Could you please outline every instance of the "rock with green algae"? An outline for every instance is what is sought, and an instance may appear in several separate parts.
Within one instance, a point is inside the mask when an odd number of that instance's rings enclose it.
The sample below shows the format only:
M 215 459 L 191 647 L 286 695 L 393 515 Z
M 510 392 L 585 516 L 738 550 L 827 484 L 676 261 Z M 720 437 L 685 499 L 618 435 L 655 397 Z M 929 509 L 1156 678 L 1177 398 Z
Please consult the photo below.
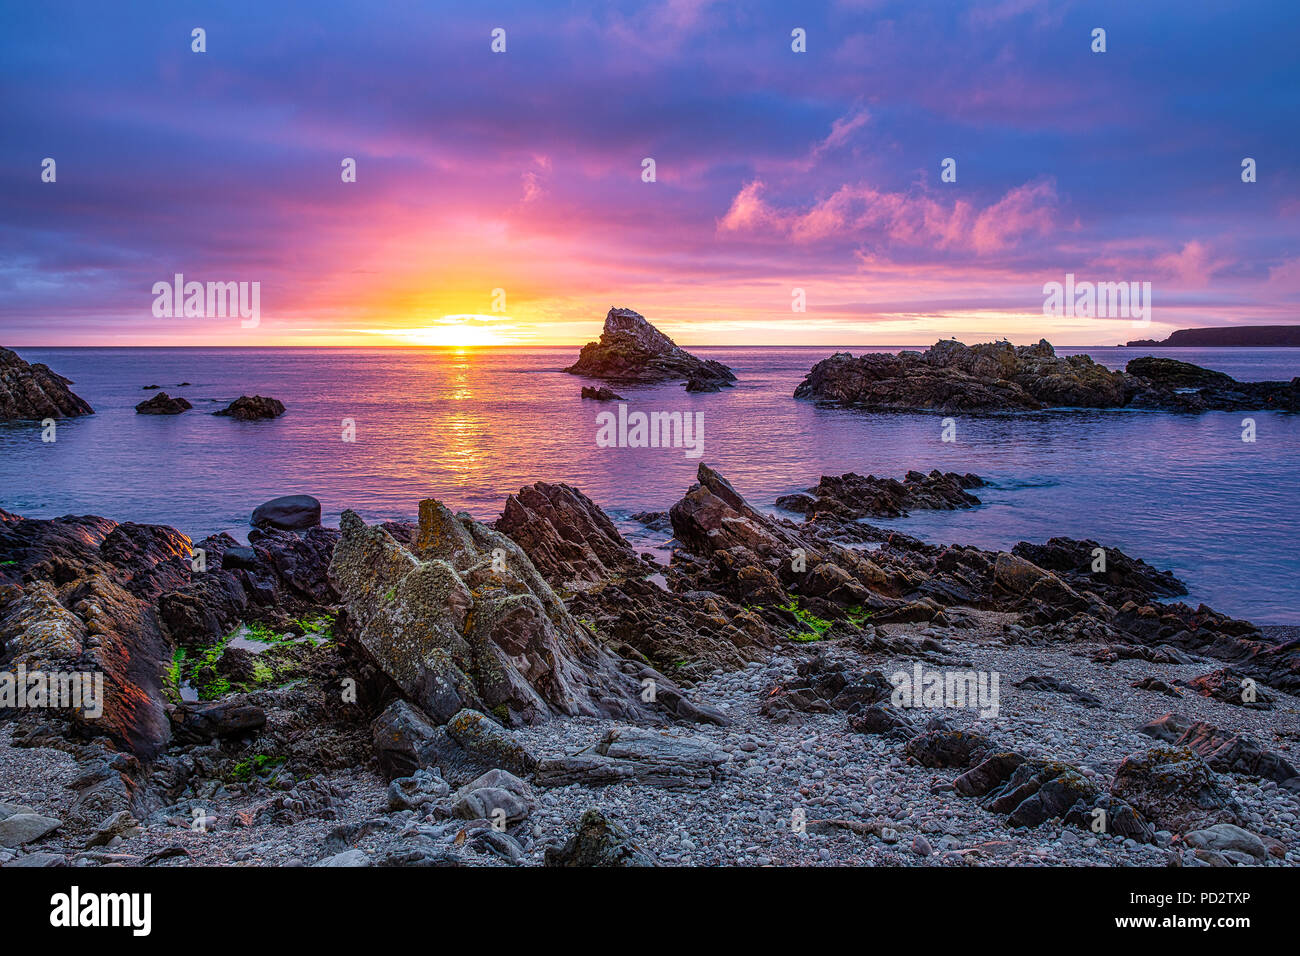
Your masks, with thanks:
M 556 714 L 645 719 L 663 716 L 662 708 L 640 701 L 641 684 L 574 619 L 519 546 L 508 537 L 464 515 L 456 515 L 432 498 L 421 503 L 419 529 L 408 546 L 400 543 L 380 526 L 368 526 L 351 510 L 341 517 L 342 536 L 330 565 L 330 577 L 348 609 L 349 634 L 413 702 L 441 725 L 465 709 L 493 715 L 505 726 L 535 722 Z

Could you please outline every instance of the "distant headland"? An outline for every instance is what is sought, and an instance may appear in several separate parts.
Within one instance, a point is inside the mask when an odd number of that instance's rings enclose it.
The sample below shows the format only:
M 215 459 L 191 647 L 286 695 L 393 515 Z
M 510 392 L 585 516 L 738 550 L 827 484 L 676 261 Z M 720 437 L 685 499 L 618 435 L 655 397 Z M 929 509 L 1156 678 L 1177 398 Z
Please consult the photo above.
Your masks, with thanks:
M 1176 331 L 1163 341 L 1145 339 L 1126 342 L 1126 347 L 1300 347 L 1300 325 L 1273 325 L 1186 329 Z

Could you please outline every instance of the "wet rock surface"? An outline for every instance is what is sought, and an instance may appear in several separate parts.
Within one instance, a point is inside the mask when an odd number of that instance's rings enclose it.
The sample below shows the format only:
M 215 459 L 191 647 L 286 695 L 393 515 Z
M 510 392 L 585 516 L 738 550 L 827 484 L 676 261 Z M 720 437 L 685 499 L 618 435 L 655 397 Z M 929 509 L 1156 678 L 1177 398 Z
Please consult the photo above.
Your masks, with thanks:
M 0 347 L 0 421 L 60 419 L 93 414 L 91 406 L 71 390 L 72 381 L 54 372 L 42 363 L 30 364 L 11 350 Z

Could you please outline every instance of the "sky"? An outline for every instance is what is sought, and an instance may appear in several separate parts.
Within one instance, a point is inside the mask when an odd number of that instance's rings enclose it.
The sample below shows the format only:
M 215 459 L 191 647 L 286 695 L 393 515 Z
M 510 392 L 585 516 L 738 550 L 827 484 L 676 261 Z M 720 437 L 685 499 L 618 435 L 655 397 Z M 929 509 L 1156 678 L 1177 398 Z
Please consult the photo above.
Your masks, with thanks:
M 0 345 L 573 345 L 594 339 L 610 306 L 633 307 L 683 345 L 925 345 L 941 338 L 1106 346 L 1188 327 L 1300 323 L 1300 3 L 1058 0 L 615 3 L 251 2 L 2 3 L 0 45 Z M 1045 283 L 1150 282 L 1151 318 L 1044 315 Z M 187 282 L 258 282 L 258 322 L 216 315 L 160 316 L 155 286 L 179 275 Z M 1255 159 L 1256 182 L 1242 182 L 1242 159 Z M 1105 29 L 1105 52 L 1093 52 L 1095 28 Z M 342 181 L 347 158 L 356 161 L 356 182 Z M 955 183 L 941 176 L 944 159 L 955 160 Z M 193 29 L 204 29 L 205 52 L 194 52 Z M 492 51 L 495 29 L 504 30 L 505 52 Z

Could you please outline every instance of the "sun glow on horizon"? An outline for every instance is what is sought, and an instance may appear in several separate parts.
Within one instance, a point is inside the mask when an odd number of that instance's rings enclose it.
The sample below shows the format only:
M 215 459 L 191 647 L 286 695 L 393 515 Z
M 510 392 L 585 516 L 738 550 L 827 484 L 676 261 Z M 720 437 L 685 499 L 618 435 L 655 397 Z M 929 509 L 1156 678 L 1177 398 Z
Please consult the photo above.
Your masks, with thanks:
M 431 325 L 406 328 L 374 330 L 375 334 L 380 334 L 402 339 L 413 345 L 435 347 L 468 348 L 518 344 L 520 337 L 514 333 L 516 328 L 510 321 L 508 316 L 462 313 L 445 315 Z

